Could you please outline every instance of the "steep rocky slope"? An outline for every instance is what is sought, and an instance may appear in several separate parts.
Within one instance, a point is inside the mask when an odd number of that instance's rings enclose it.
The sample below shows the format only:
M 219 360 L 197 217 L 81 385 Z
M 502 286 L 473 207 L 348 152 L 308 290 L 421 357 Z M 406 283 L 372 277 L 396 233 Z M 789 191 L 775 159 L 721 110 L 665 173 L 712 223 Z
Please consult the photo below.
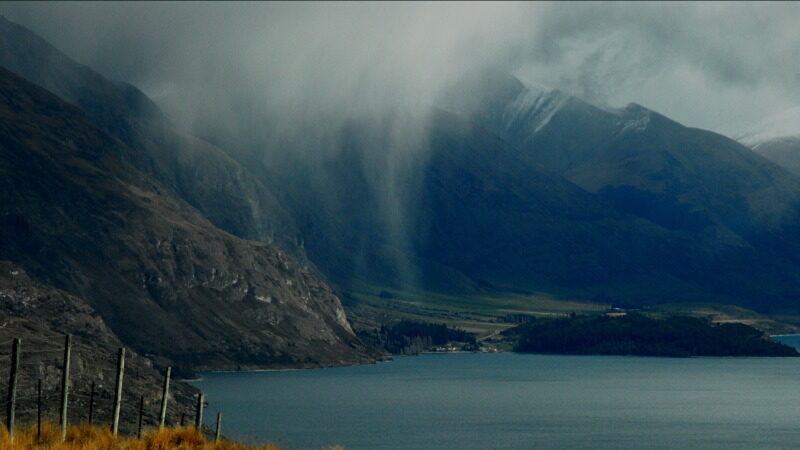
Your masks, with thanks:
M 123 156 L 131 153 L 126 144 L 101 131 L 77 108 L 5 70 L 0 73 L 0 258 L 15 262 L 42 281 L 86 300 L 122 341 L 144 354 L 152 354 L 196 368 L 223 368 L 333 365 L 368 361 L 347 322 L 340 303 L 328 286 L 280 249 L 272 245 L 242 240 L 218 229 L 185 202 L 170 195 L 172 191 L 131 165 Z
M 70 371 L 72 396 L 69 405 L 71 421 L 86 420 L 92 383 L 96 383 L 94 419 L 102 423 L 108 423 L 111 417 L 117 355 L 117 348 L 123 345 L 95 311 L 82 300 L 63 291 L 42 284 L 30 278 L 23 268 L 7 261 L 0 261 L 0 344 L 0 363 L 8 368 L 12 338 L 22 338 L 18 415 L 21 421 L 35 420 L 36 402 L 36 382 L 41 378 L 45 420 L 56 421 L 61 384 L 64 334 L 73 334 L 73 346 Z M 147 423 L 155 424 L 161 398 L 158 390 L 164 375 L 152 365 L 151 361 L 133 352 L 127 352 L 122 419 L 124 428 L 130 428 L 136 419 L 136 410 L 140 396 L 145 395 Z M 195 389 L 184 383 L 175 381 L 172 385 L 170 401 L 168 405 L 168 419 L 172 424 L 179 420 L 181 414 L 192 412 Z M 4 376 L 0 378 L 0 392 L 6 392 L 8 377 Z
M 272 193 L 247 170 L 219 149 L 176 128 L 147 96 L 130 84 L 109 80 L 88 67 L 79 64 L 29 30 L 0 16 L 0 65 L 13 72 L 49 90 L 68 102 L 80 107 L 92 122 L 104 131 L 127 144 L 121 151 L 121 156 L 141 171 L 151 176 L 198 210 L 217 227 L 243 238 L 275 243 L 302 259 L 304 255 L 298 247 L 300 239 L 294 222 L 277 201 Z

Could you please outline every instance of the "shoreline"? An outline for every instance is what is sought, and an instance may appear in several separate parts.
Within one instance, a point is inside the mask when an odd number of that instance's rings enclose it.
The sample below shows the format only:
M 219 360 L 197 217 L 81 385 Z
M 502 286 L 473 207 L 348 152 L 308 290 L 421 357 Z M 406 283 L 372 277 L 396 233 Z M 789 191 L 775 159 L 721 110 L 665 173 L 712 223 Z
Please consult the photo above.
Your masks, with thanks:
M 532 354 L 551 355 L 574 356 L 627 356 L 651 358 L 652 357 L 660 357 L 653 355 L 625 355 L 603 354 L 558 353 L 535 353 L 504 351 L 501 350 L 493 352 L 469 351 L 460 350 L 443 352 L 439 351 L 425 351 L 409 355 L 393 355 L 389 358 L 366 363 L 316 367 L 278 368 L 262 368 L 235 370 L 212 370 L 202 371 L 201 373 L 211 374 L 224 373 L 250 373 L 273 372 L 287 372 L 311 370 L 328 369 L 373 365 L 383 363 L 393 362 L 395 358 L 402 357 L 410 357 L 424 355 L 470 354 L 478 354 L 485 353 L 489 354 L 500 353 L 511 353 Z M 776 356 L 690 356 L 689 358 L 772 358 Z M 795 336 L 800 337 L 800 333 L 793 334 L 782 334 L 768 335 L 770 338 L 775 337 L 790 337 Z M 188 383 L 199 382 L 203 381 L 203 377 L 201 376 L 196 378 L 179 380 Z
M 251 373 L 274 372 L 288 372 L 312 370 L 341 368 L 363 366 L 394 362 L 395 358 L 420 356 L 425 355 L 471 354 L 494 354 L 505 353 L 527 355 L 564 356 L 596 357 L 598 356 L 611 357 L 654 358 L 683 359 L 713 359 L 717 358 L 726 359 L 770 358 L 792 358 L 797 356 L 709 356 L 705 355 L 685 356 L 642 355 L 618 354 L 593 354 L 571 353 L 536 353 L 505 351 L 490 352 L 470 351 L 434 352 L 429 351 L 410 355 L 395 355 L 390 359 L 376 361 L 372 363 L 336 366 L 296 368 L 260 369 L 230 370 L 211 370 L 201 372 L 206 374 L 229 373 Z M 202 376 L 195 378 L 177 380 L 184 382 L 191 383 L 204 381 L 204 378 Z M 786 334 L 784 335 L 769 335 L 778 337 L 785 336 L 796 336 L 800 337 L 800 334 Z
M 371 365 L 393 361 L 393 357 L 381 360 L 375 360 L 371 362 L 330 366 L 308 367 L 286 368 L 241 369 L 243 370 L 213 370 L 197 371 L 200 373 L 214 374 L 219 373 L 242 373 L 265 372 L 279 372 L 302 371 L 308 370 L 331 369 Z M 201 376 L 196 378 L 179 380 L 185 382 L 196 382 L 203 381 L 203 377 Z

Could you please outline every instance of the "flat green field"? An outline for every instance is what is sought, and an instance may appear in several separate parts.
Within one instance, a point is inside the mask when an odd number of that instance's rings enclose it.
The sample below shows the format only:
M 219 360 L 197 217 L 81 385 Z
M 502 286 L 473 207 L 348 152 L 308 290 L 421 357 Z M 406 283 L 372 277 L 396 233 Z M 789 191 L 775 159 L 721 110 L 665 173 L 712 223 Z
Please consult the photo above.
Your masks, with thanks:
M 545 294 L 522 295 L 518 294 L 463 296 L 433 293 L 404 292 L 388 290 L 365 290 L 347 293 L 352 300 L 346 304 L 352 313 L 371 322 L 375 321 L 380 322 L 381 318 L 406 319 L 445 324 L 479 334 L 491 333 L 509 328 L 514 325 L 501 319 L 505 316 L 519 314 L 541 317 L 557 317 L 573 313 L 584 314 L 599 313 L 608 310 L 610 305 L 557 299 Z
M 610 305 L 562 298 L 547 293 L 519 294 L 508 294 L 454 295 L 424 292 L 410 292 L 364 286 L 348 293 L 349 301 L 344 302 L 351 318 L 365 326 L 372 327 L 388 319 L 405 319 L 445 324 L 484 336 L 512 327 L 514 323 L 504 320 L 506 316 L 519 314 L 540 317 L 557 317 L 571 314 L 598 314 L 610 311 Z M 800 333 L 800 317 L 783 317 L 763 315 L 738 306 L 709 303 L 676 303 L 645 306 L 644 311 L 653 314 L 676 314 L 707 318 L 716 323 L 739 322 L 758 328 L 769 334 Z

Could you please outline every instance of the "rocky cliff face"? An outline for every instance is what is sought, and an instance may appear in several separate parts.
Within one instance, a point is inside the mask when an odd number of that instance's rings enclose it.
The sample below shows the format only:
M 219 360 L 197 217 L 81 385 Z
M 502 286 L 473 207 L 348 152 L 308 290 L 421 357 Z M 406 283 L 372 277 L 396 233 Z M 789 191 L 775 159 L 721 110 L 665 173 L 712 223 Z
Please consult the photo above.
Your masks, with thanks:
M 70 377 L 72 394 L 69 404 L 70 421 L 83 421 L 87 419 L 91 383 L 95 383 L 94 419 L 99 423 L 107 423 L 111 420 L 118 347 L 123 345 L 95 310 L 81 299 L 32 279 L 21 267 L 7 261 L 0 261 L 0 357 L 3 365 L 8 366 L 12 338 L 22 338 L 18 415 L 20 422 L 35 420 L 37 379 L 42 381 L 44 420 L 58 421 L 63 357 L 64 334 L 69 333 L 73 335 Z M 135 423 L 139 398 L 145 396 L 147 425 L 156 424 L 161 399 L 159 388 L 164 376 L 149 360 L 131 351 L 127 353 L 123 403 L 122 426 L 129 429 Z M 174 381 L 168 406 L 168 421 L 175 424 L 183 413 L 192 412 L 195 389 L 184 383 Z M 8 379 L 4 376 L 0 381 L 0 392 L 6 392 Z
M 327 285 L 274 245 L 243 240 L 218 229 L 170 189 L 132 165 L 125 157 L 132 150 L 123 142 L 98 129 L 78 108 L 71 106 L 50 93 L 2 69 L 0 79 L 0 258 L 14 261 L 42 281 L 86 300 L 120 339 L 142 353 L 160 356 L 159 363 L 177 362 L 196 369 L 335 365 L 370 361 L 346 321 L 341 304 Z

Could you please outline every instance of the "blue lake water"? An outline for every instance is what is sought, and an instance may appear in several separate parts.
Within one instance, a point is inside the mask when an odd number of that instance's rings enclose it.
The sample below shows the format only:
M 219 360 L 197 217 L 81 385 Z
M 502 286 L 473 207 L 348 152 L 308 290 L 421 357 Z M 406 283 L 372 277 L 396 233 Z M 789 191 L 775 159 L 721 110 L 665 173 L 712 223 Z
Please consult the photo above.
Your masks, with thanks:
M 398 449 L 697 448 L 800 448 L 800 358 L 670 358 L 501 354 L 444 354 L 397 358 L 394 362 L 366 366 L 283 372 L 207 373 L 195 384 L 206 393 L 209 403 L 205 422 L 212 427 L 217 411 L 224 411 L 224 434 L 249 443 L 273 442 L 290 449 L 319 449 L 339 444 L 348 449 Z M 786 343 L 800 345 L 800 336 L 779 337 Z

